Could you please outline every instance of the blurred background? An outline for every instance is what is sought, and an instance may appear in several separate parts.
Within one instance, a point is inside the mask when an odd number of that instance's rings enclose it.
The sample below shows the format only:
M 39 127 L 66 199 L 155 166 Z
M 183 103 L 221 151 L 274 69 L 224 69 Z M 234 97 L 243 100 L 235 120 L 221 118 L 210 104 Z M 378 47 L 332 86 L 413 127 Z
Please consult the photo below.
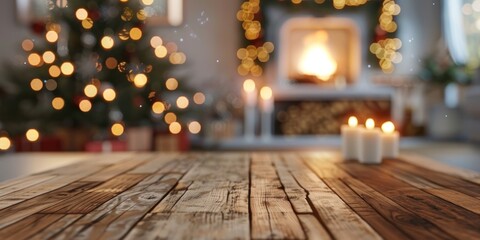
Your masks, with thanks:
M 383 121 L 393 121 L 402 138 L 402 146 L 443 156 L 443 151 L 467 156 L 474 161 L 477 156 L 480 134 L 480 78 L 477 71 L 480 61 L 480 0 L 369 0 L 110 0 L 93 1 L 77 0 L 17 0 L 3 2 L 0 41 L 0 153 L 39 151 L 184 151 L 194 149 L 299 149 L 319 147 L 338 147 L 340 128 L 352 114 L 362 123 L 371 116 L 379 126 Z

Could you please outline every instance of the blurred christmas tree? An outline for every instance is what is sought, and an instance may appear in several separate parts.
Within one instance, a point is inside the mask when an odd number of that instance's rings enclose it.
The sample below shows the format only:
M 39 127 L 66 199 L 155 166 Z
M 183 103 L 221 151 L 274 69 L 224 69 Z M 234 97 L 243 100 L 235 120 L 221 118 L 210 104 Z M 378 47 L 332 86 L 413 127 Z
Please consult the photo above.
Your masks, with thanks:
M 192 106 L 204 103 L 204 95 L 200 93 L 190 96 L 191 91 L 168 74 L 173 65 L 185 63 L 186 55 L 179 51 L 175 43 L 171 42 L 165 43 L 160 36 L 149 36 L 146 22 L 152 14 L 150 5 L 154 1 L 126 0 L 69 0 L 67 4 L 63 1 L 49 1 L 49 15 L 46 20 L 32 23 L 33 36 L 20 44 L 25 52 L 23 58 L 11 67 L 9 80 L 6 84 L 0 85 L 0 128 L 5 130 L 12 136 L 23 134 L 29 129 L 37 129 L 41 132 L 52 132 L 61 127 L 93 130 L 99 132 L 108 132 L 115 136 L 121 135 L 125 126 L 153 125 L 161 126 L 176 134 L 191 120 Z M 194 121 L 192 132 L 198 132 L 201 125 Z

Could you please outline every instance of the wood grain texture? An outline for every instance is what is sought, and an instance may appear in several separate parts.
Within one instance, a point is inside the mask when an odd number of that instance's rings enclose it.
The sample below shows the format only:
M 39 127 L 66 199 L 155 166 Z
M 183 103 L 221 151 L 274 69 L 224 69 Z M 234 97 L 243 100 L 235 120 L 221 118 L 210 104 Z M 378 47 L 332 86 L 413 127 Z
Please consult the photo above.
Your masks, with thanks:
M 250 206 L 252 217 L 252 232 L 251 234 L 253 239 L 304 239 L 305 235 L 303 231 L 297 216 L 294 212 L 291 204 L 288 200 L 281 183 L 274 168 L 272 160 L 272 154 L 262 154 L 258 153 L 252 155 L 251 170 L 251 185 Z
M 217 239 L 480 239 L 480 186 L 474 173 L 435 167 L 429 170 L 428 165 L 419 166 L 409 163 L 421 159 L 417 157 L 408 160 L 387 160 L 379 165 L 363 165 L 353 162 L 343 162 L 337 151 L 318 151 L 314 152 L 282 152 L 176 153 L 145 153 L 99 154 L 85 161 L 6 182 L 0 184 L 0 239 Z
M 453 236 L 457 236 L 461 238 L 480 238 L 480 232 L 478 231 L 480 224 L 480 215 L 471 212 L 427 193 L 395 178 L 375 169 L 376 167 L 362 165 L 357 163 L 350 164 L 341 164 L 343 168 L 362 182 L 391 199 L 399 205 L 411 211 L 436 225 L 446 232 Z

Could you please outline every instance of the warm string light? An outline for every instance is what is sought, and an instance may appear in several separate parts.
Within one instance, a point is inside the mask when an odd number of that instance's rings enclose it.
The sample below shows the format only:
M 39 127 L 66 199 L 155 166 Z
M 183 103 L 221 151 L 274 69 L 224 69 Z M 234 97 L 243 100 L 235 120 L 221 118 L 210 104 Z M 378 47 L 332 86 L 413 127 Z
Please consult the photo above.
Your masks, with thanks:
M 4 151 L 9 149 L 11 146 L 11 142 L 9 138 L 5 136 L 1 136 L 3 137 L 0 137 L 0 150 Z

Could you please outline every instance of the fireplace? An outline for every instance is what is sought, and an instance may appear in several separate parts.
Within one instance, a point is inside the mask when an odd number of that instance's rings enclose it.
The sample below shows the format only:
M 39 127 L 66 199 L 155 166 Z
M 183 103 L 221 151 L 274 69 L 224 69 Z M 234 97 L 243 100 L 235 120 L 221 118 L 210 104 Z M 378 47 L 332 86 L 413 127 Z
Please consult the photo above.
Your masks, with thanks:
M 320 18 L 304 17 L 294 17 L 285 22 L 281 29 L 278 75 L 279 79 L 285 81 L 280 84 L 313 84 L 325 86 L 334 86 L 340 84 L 352 84 L 357 80 L 360 69 L 360 41 L 359 32 L 355 23 L 351 20 L 347 18 L 331 17 Z

